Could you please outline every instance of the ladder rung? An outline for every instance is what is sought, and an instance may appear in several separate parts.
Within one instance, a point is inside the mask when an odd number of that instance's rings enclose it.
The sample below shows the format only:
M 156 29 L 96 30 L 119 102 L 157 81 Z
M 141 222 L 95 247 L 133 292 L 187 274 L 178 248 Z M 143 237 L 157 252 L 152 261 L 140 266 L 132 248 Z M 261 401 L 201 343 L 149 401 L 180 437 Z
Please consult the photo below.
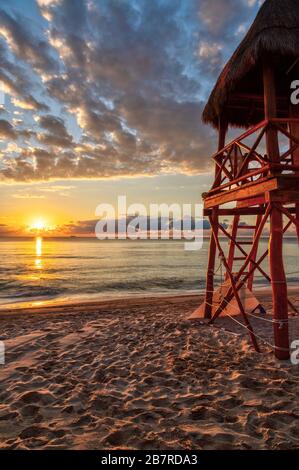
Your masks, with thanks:
M 254 243 L 251 241 L 238 241 L 238 244 L 243 245 L 251 245 Z
M 235 260 L 233 261 L 243 261 L 247 259 L 246 257 L 237 257 L 233 259 Z
M 245 229 L 243 230 L 247 229 L 245 230 L 250 229 L 256 229 L 256 226 L 242 225 L 241 225 L 237 227 L 239 228 L 237 229 Z

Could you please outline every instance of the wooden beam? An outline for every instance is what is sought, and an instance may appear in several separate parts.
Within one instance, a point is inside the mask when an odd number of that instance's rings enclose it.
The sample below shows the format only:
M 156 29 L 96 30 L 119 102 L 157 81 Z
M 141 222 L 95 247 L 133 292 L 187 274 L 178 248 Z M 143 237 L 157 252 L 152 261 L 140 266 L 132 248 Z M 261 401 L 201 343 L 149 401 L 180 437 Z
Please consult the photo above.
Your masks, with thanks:
M 219 218 L 220 217 L 228 217 L 236 215 L 251 216 L 262 214 L 262 216 L 265 212 L 265 206 L 260 206 L 262 207 L 251 207 L 237 208 L 239 207 L 231 208 L 219 208 L 217 212 Z M 211 215 L 212 213 L 212 209 L 205 209 L 204 212 L 204 216 L 207 217 Z M 296 212 L 294 207 L 290 207 L 292 208 L 288 208 L 288 212 L 291 214 L 295 214 Z
M 265 132 L 267 128 L 263 128 L 256 140 L 251 149 L 249 149 L 249 152 L 243 162 L 240 168 L 239 172 L 237 176 L 241 176 L 242 174 L 243 169 L 245 169 L 249 164 L 250 160 L 252 156 L 255 152 L 264 136 Z M 266 162 L 262 161 L 263 164 L 266 164 L 264 163 Z
M 290 117 L 292 120 L 289 124 L 289 129 L 290 133 L 295 139 L 299 140 L 299 106 L 297 105 L 292 105 L 291 103 L 290 108 Z M 299 150 L 296 155 L 295 161 L 296 160 L 297 160 L 299 165 Z
M 248 289 L 252 291 L 253 287 L 254 277 L 254 273 L 253 268 L 254 268 L 258 252 L 258 245 L 257 245 L 255 250 L 252 255 L 252 259 L 249 266 L 249 271 L 253 271 L 251 276 L 249 277 L 247 285 Z M 254 234 L 254 238 L 256 237 L 258 228 L 261 222 L 262 218 L 262 216 L 260 215 L 258 215 L 256 221 L 256 226 Z M 269 280 L 269 278 L 265 272 L 263 271 L 264 276 Z
M 297 122 L 293 121 L 293 122 L 289 124 L 290 134 L 299 140 L 299 122 Z M 299 165 L 299 146 L 298 146 L 293 150 L 292 155 L 292 160 L 293 164 L 298 165 Z M 298 106 L 291 105 L 290 108 L 290 116 L 293 118 L 298 118 L 299 116 L 299 106 L 297 105 Z M 296 206 L 296 220 L 299 221 L 299 201 L 298 199 Z M 299 227 L 297 224 L 296 226 L 296 230 L 298 242 L 299 245 Z M 293 140 L 290 140 L 290 146 L 292 149 L 293 145 Z M 299 176 L 299 169 L 298 171 L 298 178 Z
M 213 233 L 211 233 L 210 240 L 208 262 L 208 266 L 206 280 L 205 310 L 205 318 L 210 319 L 212 315 L 212 307 L 214 287 L 214 274 L 217 248 L 215 240 Z M 225 142 L 227 130 L 227 121 L 222 118 L 219 119 L 218 140 L 218 152 L 225 147 Z M 220 185 L 222 178 L 222 172 L 218 170 L 217 165 L 215 165 L 215 184 Z M 218 209 L 219 208 L 215 207 L 211 216 L 211 220 L 212 220 L 216 227 L 218 227 Z
M 265 62 L 263 66 L 264 97 L 265 119 L 269 121 L 270 120 L 277 117 L 277 106 L 276 95 L 275 78 L 273 70 L 273 67 L 270 62 Z M 279 164 L 280 158 L 279 144 L 278 139 L 277 130 L 270 125 L 269 125 L 266 132 L 266 138 L 267 152 L 270 162 L 278 162 Z
M 292 222 L 295 226 L 299 227 L 299 220 L 297 220 L 296 215 L 296 210 L 295 213 L 295 217 L 294 217 L 291 215 L 292 213 L 290 209 L 291 208 L 284 208 L 283 206 L 279 206 L 280 209 L 282 213 L 284 213 Z
M 230 189 L 231 186 L 236 185 L 239 183 L 246 183 L 246 179 L 247 180 L 251 177 L 261 175 L 268 170 L 269 170 L 270 166 L 266 165 L 262 168 L 260 168 L 256 170 L 252 170 L 248 171 L 248 173 L 238 177 L 239 178 L 233 179 L 232 179 L 228 182 L 218 187 L 212 188 L 208 193 L 209 196 L 213 194 L 216 194 L 222 190 L 226 189 Z
M 299 203 L 299 187 L 297 191 L 293 190 L 294 191 L 288 190 L 287 192 L 284 190 L 279 190 L 272 192 L 267 193 L 266 198 L 267 202 L 279 202 L 284 204 L 291 203 Z
M 273 306 L 274 328 L 275 354 L 278 359 L 283 360 L 288 360 L 290 356 L 289 347 L 288 314 L 288 303 L 286 277 L 284 268 L 283 257 L 283 220 L 281 208 L 280 204 L 273 204 L 270 216 L 270 231 L 269 254 L 269 261 L 272 289 Z
M 236 93 L 232 96 L 231 100 L 235 100 L 236 102 L 245 101 L 250 101 L 250 102 L 254 101 L 262 103 L 263 106 L 264 104 L 264 97 L 261 93 L 261 95 L 245 93 Z M 277 96 L 277 102 L 280 103 L 284 105 L 288 105 L 288 98 L 281 96 Z
M 265 204 L 265 196 L 264 194 L 260 196 L 256 196 L 249 198 L 247 198 L 243 200 L 239 200 L 237 204 L 238 209 L 239 208 L 243 208 L 247 207 L 260 205 Z
M 239 309 L 242 315 L 247 329 L 253 345 L 256 351 L 260 353 L 260 351 L 253 329 L 248 319 L 242 303 L 237 288 L 236 290 L 236 285 L 234 277 L 228 265 L 223 251 L 219 241 L 218 235 L 218 231 L 215 226 L 213 226 L 211 218 L 210 219 L 211 226 L 212 228 L 212 232 L 215 239 L 216 245 L 225 268 L 229 279 L 230 279 L 231 287 L 235 298 L 238 304 Z
M 278 359 L 287 360 L 290 356 L 289 352 L 288 315 L 288 305 L 286 279 L 283 261 L 283 219 L 281 209 L 281 204 L 276 205 L 271 203 L 270 226 L 269 260 L 272 288 L 273 310 L 273 315 L 275 320 L 274 327 L 275 354 Z M 277 110 L 274 68 L 270 62 L 265 62 L 263 66 L 264 93 L 265 119 L 270 120 L 277 117 Z M 267 152 L 270 163 L 280 163 L 280 153 L 277 128 L 270 124 L 266 132 L 266 140 Z M 280 320 L 282 320 L 281 324 L 275 322 Z M 279 172 L 279 170 L 274 170 L 273 173 Z
M 236 277 L 237 289 L 238 290 L 246 283 L 252 273 L 249 271 L 246 275 L 245 273 L 246 269 L 249 264 L 255 249 L 258 244 L 264 228 L 266 222 L 272 209 L 272 205 L 268 204 L 259 226 L 257 228 L 254 241 L 251 249 L 247 256 L 247 257 L 242 267 L 239 271 Z M 228 291 L 223 300 L 210 321 L 211 325 L 216 320 L 226 306 L 227 302 L 230 302 L 234 295 L 232 287 Z M 257 264 L 261 264 L 261 263 L 268 254 L 268 249 L 266 253 L 261 257 L 257 263 Z M 241 278 L 245 274 L 243 281 Z M 255 270 L 256 266 L 252 269 Z
M 235 251 L 236 243 L 236 239 L 238 231 L 238 227 L 240 219 L 240 215 L 235 215 L 234 218 L 232 227 L 232 231 L 230 239 L 230 244 L 228 258 L 228 264 L 230 271 L 232 271 L 234 263 Z M 227 279 L 228 278 L 228 274 L 226 278 Z
M 256 132 L 260 129 L 264 127 L 268 124 L 268 120 L 264 120 L 259 123 L 245 132 L 239 137 L 235 139 L 229 143 L 223 148 L 217 151 L 212 157 L 212 159 L 215 159 L 225 151 L 229 151 L 231 147 L 235 142 L 239 142 L 245 139 L 250 136 Z
M 246 258 L 242 258 L 242 260 L 247 258 L 247 253 L 237 241 L 236 238 L 231 235 L 220 225 L 219 224 L 219 229 L 223 232 L 225 236 L 229 238 L 230 240 L 239 250 L 245 257 Z M 251 265 L 250 270 L 254 265 L 258 269 L 263 276 L 270 282 L 270 278 L 260 266 L 256 264 L 256 256 L 255 254 L 255 259 L 251 261 Z M 261 215 L 259 215 L 258 218 L 257 224 L 255 227 L 255 237 L 258 228 L 261 221 Z M 246 226 L 243 227 L 246 228 Z
M 211 197 L 207 197 L 204 201 L 204 205 L 205 209 L 207 209 L 234 201 L 238 201 L 244 199 L 260 195 L 269 191 L 272 191 L 278 188 L 278 183 L 276 178 L 265 178 L 255 182 L 246 184 L 246 185 L 226 191 Z

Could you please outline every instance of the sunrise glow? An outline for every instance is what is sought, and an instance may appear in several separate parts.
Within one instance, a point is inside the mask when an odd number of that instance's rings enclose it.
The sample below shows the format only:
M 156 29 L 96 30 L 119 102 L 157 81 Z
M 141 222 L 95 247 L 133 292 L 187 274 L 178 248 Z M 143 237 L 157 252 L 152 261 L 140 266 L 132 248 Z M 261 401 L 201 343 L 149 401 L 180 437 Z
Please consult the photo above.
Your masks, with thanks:
M 40 232 L 47 231 L 49 228 L 46 221 L 44 219 L 40 218 L 35 220 L 34 220 L 30 226 L 29 225 L 29 230 L 35 232 L 33 231 Z

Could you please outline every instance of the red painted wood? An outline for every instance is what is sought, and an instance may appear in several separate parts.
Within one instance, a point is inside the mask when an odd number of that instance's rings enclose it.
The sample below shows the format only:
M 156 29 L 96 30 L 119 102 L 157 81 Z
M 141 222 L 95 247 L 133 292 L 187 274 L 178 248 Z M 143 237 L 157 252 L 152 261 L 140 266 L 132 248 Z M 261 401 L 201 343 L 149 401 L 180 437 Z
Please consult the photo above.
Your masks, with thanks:
M 242 315 L 247 329 L 253 345 L 256 351 L 261 352 L 259 347 L 252 327 L 248 319 L 242 303 L 239 296 L 238 290 L 236 287 L 236 283 L 233 275 L 229 267 L 227 262 L 219 240 L 218 233 L 218 227 L 216 227 L 217 222 L 215 225 L 213 222 L 211 217 L 210 221 L 214 238 L 220 255 L 223 261 L 224 266 L 231 283 L 231 288 L 233 292 L 235 298 L 238 304 L 238 306 Z
M 299 204 L 296 204 L 296 219 L 298 223 L 296 226 L 297 237 L 298 239 L 298 245 L 299 243 Z
M 276 322 L 283 321 L 283 323 L 274 323 L 274 332 L 275 354 L 278 359 L 283 360 L 288 360 L 290 356 L 289 347 L 288 314 L 287 286 L 283 260 L 283 220 L 282 213 L 280 209 L 280 204 L 273 205 L 270 217 L 270 231 L 269 254 L 269 262 L 272 287 L 273 309 L 273 317 Z
M 266 210 L 264 206 L 260 207 L 248 207 L 221 209 L 220 207 L 218 210 L 218 216 L 233 216 L 237 214 L 247 216 L 252 216 L 261 214 L 261 215 L 265 214 L 265 210 Z M 209 217 L 212 213 L 212 209 L 204 209 L 204 216 Z M 295 208 L 296 207 L 289 207 L 287 212 L 291 215 L 296 213 Z
M 212 157 L 212 160 L 216 158 L 224 152 L 229 151 L 233 144 L 237 143 L 245 139 L 250 136 L 256 132 L 260 129 L 264 128 L 268 123 L 268 120 L 264 120 L 259 123 L 245 132 L 239 137 L 235 139 L 229 143 L 225 146 L 224 146 L 215 153 Z
M 210 319 L 212 315 L 213 291 L 214 293 L 214 272 L 215 268 L 216 250 L 216 245 L 215 240 L 213 234 L 211 234 L 209 247 L 208 266 L 206 280 L 205 308 L 205 318 Z M 217 223 L 218 217 L 217 213 L 217 209 L 213 210 L 213 214 L 210 219 L 213 220 L 213 223 Z
M 294 141 L 294 136 L 298 142 L 299 140 L 299 121 L 294 123 L 294 121 L 289 124 L 290 134 L 291 134 L 290 141 L 291 148 Z M 299 177 L 299 146 L 293 150 L 292 155 L 292 161 L 294 165 L 298 165 L 298 169 L 293 170 L 298 174 L 298 179 Z M 291 105 L 290 108 L 290 115 L 294 118 L 298 118 L 299 116 L 299 106 L 295 106 Z M 299 222 L 299 204 L 295 205 L 296 212 L 295 216 L 297 221 Z M 299 227 L 297 224 L 296 229 L 296 230 L 298 242 L 299 245 Z
M 246 261 L 247 259 L 248 254 L 247 253 L 242 247 L 239 242 L 235 239 L 220 225 L 219 224 L 219 228 L 222 233 L 228 237 L 230 241 L 234 243 L 234 245 L 238 248 L 241 253 L 243 253 L 244 257 L 236 258 L 233 259 L 237 260 L 241 260 Z M 269 281 L 270 281 L 270 278 L 269 277 L 261 267 L 257 264 L 255 260 L 252 259 L 251 264 L 252 262 L 252 267 L 255 266 L 254 270 L 255 269 L 258 269 L 263 276 Z
M 254 251 L 253 249 L 252 258 L 249 267 L 250 272 L 253 268 L 256 261 L 257 254 L 258 250 L 258 245 L 256 245 Z M 249 290 L 252 290 L 253 286 L 254 278 L 254 272 L 251 273 L 253 274 L 249 277 L 248 281 L 247 286 Z M 257 230 L 259 225 L 260 225 L 262 218 L 262 216 L 261 215 L 257 216 L 254 237 L 256 236 Z
M 269 121 L 277 116 L 276 96 L 275 81 L 272 65 L 266 62 L 263 67 L 264 89 L 264 98 L 265 114 L 265 118 Z M 280 159 L 280 155 L 278 139 L 277 130 L 274 126 L 270 123 L 266 132 L 266 138 L 267 154 L 270 162 L 279 163 Z
M 235 252 L 236 245 L 235 242 L 237 235 L 239 222 L 240 220 L 240 216 L 236 215 L 233 220 L 231 236 L 232 237 L 230 243 L 228 258 L 228 264 L 230 271 L 232 271 L 234 262 Z M 226 279 L 228 279 L 228 275 L 226 275 Z
M 208 263 L 208 267 L 206 281 L 205 310 L 205 318 L 210 319 L 212 315 L 212 309 L 214 286 L 214 275 L 216 255 L 217 250 L 216 245 L 215 238 L 211 232 L 210 241 Z M 220 119 L 219 122 L 219 131 L 218 150 L 221 150 L 225 145 L 225 141 L 227 130 L 227 123 Z M 215 166 L 215 184 L 221 184 L 221 172 L 218 171 L 217 166 Z M 218 208 L 216 207 L 212 213 L 212 219 L 218 228 Z
M 215 179 L 212 189 L 205 198 L 205 215 L 209 215 L 212 231 L 209 253 L 205 313 L 212 324 L 235 296 L 256 351 L 258 346 L 240 298 L 239 291 L 245 284 L 252 291 L 255 271 L 260 271 L 272 285 L 275 354 L 278 359 L 289 359 L 288 305 L 295 310 L 287 295 L 287 284 L 283 262 L 283 234 L 291 224 L 295 224 L 299 243 L 299 205 L 298 201 L 299 165 L 299 108 L 290 112 L 290 119 L 277 118 L 277 99 L 275 85 L 275 77 L 271 64 L 267 63 L 263 65 L 265 120 L 225 146 L 226 127 L 219 125 L 219 141 L 218 150 L 213 157 L 215 164 Z M 213 315 L 211 305 L 213 301 L 215 262 L 218 251 L 227 272 L 226 278 L 230 280 L 231 285 Z M 242 245 L 252 243 L 237 241 L 240 215 L 257 215 L 257 221 L 253 238 L 253 242 L 248 254 L 243 250 Z M 270 218 L 270 236 L 269 249 L 257 260 L 259 241 L 266 222 Z M 218 222 L 221 215 L 234 216 L 232 233 L 228 234 Z M 228 256 L 224 255 L 219 236 L 220 231 L 227 235 L 230 240 Z M 278 136 L 290 139 L 289 149 L 280 151 Z M 261 268 L 261 264 L 269 254 L 270 276 Z M 233 274 L 235 260 L 243 261 L 243 265 L 237 274 Z M 220 208 L 225 204 L 237 201 L 237 208 Z M 254 143 L 249 146 L 242 141 L 251 136 Z M 283 227 L 283 213 L 289 218 L 289 223 Z M 263 157 L 263 149 L 265 140 L 267 155 Z M 235 252 L 237 248 L 242 255 Z M 282 204 L 290 206 L 286 208 Z
M 274 323 L 274 330 L 275 354 L 277 358 L 282 360 L 289 359 L 289 344 L 288 323 L 285 321 L 288 320 L 288 309 L 287 288 L 283 260 L 283 220 L 282 213 L 280 209 L 281 205 L 271 204 L 270 225 L 269 260 L 272 288 L 273 310 L 274 321 L 283 320 L 283 324 Z M 275 79 L 273 69 L 270 63 L 266 62 L 263 67 L 265 118 L 269 120 L 277 118 Z M 280 163 L 280 154 L 277 129 L 270 124 L 266 134 L 266 142 L 268 158 L 271 163 Z M 279 172 L 279 170 L 274 170 L 274 173 Z
M 248 179 L 248 177 L 257 176 L 261 174 L 261 173 L 265 173 L 268 169 L 269 171 L 270 166 L 268 164 L 263 167 L 253 171 L 235 179 L 230 180 L 229 182 L 217 187 L 208 192 L 209 196 L 217 193 L 224 189 L 228 188 L 235 184 L 240 183 Z
M 241 281 L 241 277 L 245 274 L 245 271 L 251 259 L 252 253 L 256 246 L 259 242 L 265 224 L 268 219 L 271 209 L 270 203 L 268 204 L 265 213 L 257 230 L 254 240 L 252 248 L 247 256 L 244 264 L 236 277 L 237 291 L 243 286 L 250 276 L 251 272 L 247 273 Z M 229 289 L 223 301 L 218 308 L 211 319 L 210 323 L 214 323 L 214 321 L 218 318 L 222 311 L 226 306 L 229 301 L 233 298 L 233 290 Z M 268 254 L 268 249 L 264 256 L 263 255 L 257 263 L 259 266 Z M 253 272 L 256 268 L 256 265 L 253 269 Z

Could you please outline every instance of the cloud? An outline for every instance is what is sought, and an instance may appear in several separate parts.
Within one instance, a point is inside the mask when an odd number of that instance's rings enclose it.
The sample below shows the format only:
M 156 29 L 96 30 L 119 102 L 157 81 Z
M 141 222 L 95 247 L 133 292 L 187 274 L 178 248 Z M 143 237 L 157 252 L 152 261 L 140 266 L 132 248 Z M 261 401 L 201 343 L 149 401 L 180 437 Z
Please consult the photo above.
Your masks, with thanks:
M 43 188 L 39 188 L 38 191 L 40 191 L 50 193 L 56 193 L 67 192 L 71 190 L 76 189 L 76 186 L 57 185 L 53 186 L 48 186 Z
M 6 12 L 0 9 L 0 35 L 4 37 L 8 45 L 18 58 L 32 65 L 33 69 L 42 72 L 56 72 L 60 71 L 57 67 L 58 63 L 52 56 L 48 42 L 44 39 L 33 34 L 33 25 L 26 22 L 25 18 L 19 14 L 15 16 L 10 15 Z
M 62 119 L 55 117 L 56 116 L 46 115 L 48 116 L 43 116 L 38 119 L 39 126 L 48 132 L 38 134 L 38 138 L 39 142 L 51 147 L 52 146 L 56 147 L 69 148 L 73 146 L 73 140 L 67 131 L 65 124 Z
M 27 189 L 20 189 L 10 197 L 17 199 L 44 199 L 49 198 L 54 195 L 57 195 L 61 197 L 69 197 L 72 190 L 76 188 L 76 186 L 66 185 L 62 185 L 59 184 L 55 185 L 49 185 L 37 187 L 33 187 L 29 192 Z
M 25 193 L 24 194 L 20 193 L 15 193 L 17 194 L 13 194 L 12 197 L 18 199 L 43 199 L 46 197 L 44 196 L 35 194 Z
M 248 10 L 253 7 L 254 7 L 257 2 L 253 0 L 237 0 L 199 0 L 199 16 L 208 33 L 212 36 L 219 38 L 223 35 L 225 37 L 231 35 L 233 30 L 236 29 L 236 25 L 239 25 L 244 19 L 248 18 Z
M 0 237 L 8 237 L 13 236 L 18 234 L 20 230 L 16 230 L 10 226 L 6 224 L 0 224 Z
M 1 138 L 10 139 L 14 139 L 18 136 L 17 135 L 12 125 L 7 121 L 3 119 L 1 119 L 0 122 L 0 136 Z
M 210 156 L 215 148 L 214 132 L 201 124 L 201 114 L 206 96 L 225 59 L 239 40 L 238 35 L 242 25 L 243 32 L 257 7 L 256 2 L 244 0 L 191 0 L 185 3 L 178 0 L 125 0 L 121 1 L 101 0 L 37 0 L 41 16 L 33 22 L 16 10 L 12 13 L 0 6 L 0 78 L 10 96 L 12 107 L 20 112 L 19 121 L 9 127 L 7 115 L 0 128 L 4 138 L 18 140 L 19 151 L 7 152 L 0 168 L 0 180 L 33 181 L 67 178 L 104 178 L 177 173 L 196 174 L 210 171 L 212 167 Z
M 40 100 L 34 97 L 33 93 L 39 90 L 39 86 L 30 77 L 30 70 L 25 64 L 17 63 L 17 60 L 12 60 L 9 53 L 9 47 L 7 43 L 0 41 L 0 79 L 1 89 L 12 97 L 12 101 L 19 107 L 30 109 L 37 111 L 48 111 L 48 106 L 44 103 L 40 102 Z
M 57 232 L 68 236 L 95 236 L 96 226 L 99 220 L 93 219 L 89 220 L 73 221 L 61 226 L 55 229 Z M 173 219 L 170 223 L 170 227 L 168 218 L 163 217 L 159 217 L 155 222 L 152 221 L 152 226 L 156 226 L 158 229 L 158 231 L 165 231 L 173 228 L 178 231 L 182 226 L 182 220 Z M 113 221 L 113 226 L 115 226 L 115 233 L 123 233 L 123 220 L 120 225 L 120 220 Z M 143 226 L 147 226 L 150 230 L 150 220 L 145 216 L 138 219 L 144 221 L 140 223 Z M 207 220 L 203 220 L 203 230 L 209 231 L 210 225 Z M 127 216 L 126 227 L 129 225 L 136 216 L 132 215 L 133 216 Z M 196 228 L 194 219 L 192 219 L 191 224 L 191 230 L 194 230 Z M 110 227 L 106 227 L 108 233 L 114 234 L 114 231 L 109 230 Z
M 211 43 L 206 41 L 202 41 L 199 45 L 199 49 L 198 54 L 203 63 L 206 63 L 206 69 L 212 74 L 218 71 L 223 63 L 223 57 L 222 52 L 223 46 L 217 43 Z
M 18 129 L 11 124 L 11 123 L 4 119 L 0 119 L 0 136 L 4 139 L 11 139 L 16 140 L 20 137 L 29 138 L 33 136 L 34 134 L 32 131 L 24 129 L 25 130 L 19 129 Z

